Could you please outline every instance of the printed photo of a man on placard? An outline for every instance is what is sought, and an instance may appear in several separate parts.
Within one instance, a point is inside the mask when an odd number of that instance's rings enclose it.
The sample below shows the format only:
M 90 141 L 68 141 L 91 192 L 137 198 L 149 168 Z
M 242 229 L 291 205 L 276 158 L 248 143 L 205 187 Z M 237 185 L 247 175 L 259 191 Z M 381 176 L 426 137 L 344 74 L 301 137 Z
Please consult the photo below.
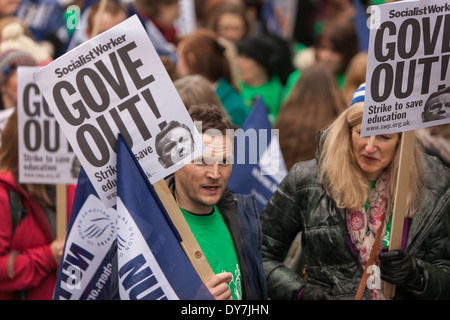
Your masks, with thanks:
M 165 126 L 161 132 L 159 132 L 155 139 L 155 148 L 159 157 L 158 159 L 164 168 L 168 168 L 178 162 L 185 158 L 193 152 L 194 148 L 194 139 L 190 130 L 185 124 L 180 123 L 177 121 L 171 121 Z
M 424 109 L 422 113 L 422 122 L 425 122 L 439 120 L 450 118 L 450 86 L 435 92 L 430 95 L 425 104 Z

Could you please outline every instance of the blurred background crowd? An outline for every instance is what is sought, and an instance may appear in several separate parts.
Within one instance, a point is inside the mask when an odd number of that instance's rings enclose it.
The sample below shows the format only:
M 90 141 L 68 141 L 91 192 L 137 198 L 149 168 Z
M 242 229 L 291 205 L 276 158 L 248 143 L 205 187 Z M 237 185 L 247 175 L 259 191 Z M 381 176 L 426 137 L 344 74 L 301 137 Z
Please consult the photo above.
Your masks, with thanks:
M 257 97 L 261 96 L 273 127 L 280 130 L 281 149 L 288 169 L 296 162 L 313 158 L 316 147 L 315 134 L 349 105 L 352 93 L 365 79 L 367 60 L 369 6 L 396 0 L 139 0 L 108 0 L 105 8 L 99 11 L 99 0 L 0 0 L 0 60 L 1 110 L 15 105 L 14 67 L 20 65 L 45 65 L 62 54 L 135 14 L 139 17 L 173 81 L 195 76 L 204 78 L 211 86 L 236 127 L 240 127 L 250 112 Z M 449 130 L 448 125 L 417 130 L 417 135 L 428 150 L 441 158 L 447 165 L 450 161 Z M 13 53 L 12 49 L 19 50 L 22 54 Z

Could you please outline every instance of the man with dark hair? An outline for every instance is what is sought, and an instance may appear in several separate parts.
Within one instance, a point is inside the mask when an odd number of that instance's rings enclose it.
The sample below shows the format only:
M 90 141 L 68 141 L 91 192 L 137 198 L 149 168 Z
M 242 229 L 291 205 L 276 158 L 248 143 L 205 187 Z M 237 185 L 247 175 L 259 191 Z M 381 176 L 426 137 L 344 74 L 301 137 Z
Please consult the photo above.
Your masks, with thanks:
M 227 188 L 227 183 L 231 173 L 232 165 L 228 160 L 233 157 L 233 136 L 227 135 L 227 131 L 233 128 L 220 106 L 206 105 L 196 105 L 190 108 L 189 113 L 193 121 L 197 124 L 201 123 L 201 134 L 205 147 L 205 151 L 201 157 L 184 166 L 166 180 L 187 222 L 215 275 L 204 283 L 216 299 L 266 299 L 265 275 L 262 266 L 261 246 L 259 217 L 253 195 L 244 195 L 232 194 Z
M 431 94 L 425 103 L 424 110 L 422 114 L 422 121 L 425 122 L 444 119 L 450 118 L 450 86 L 445 88 Z
M 158 134 L 155 138 L 155 148 L 159 157 L 158 159 L 165 169 L 180 161 L 192 153 L 194 146 L 194 140 L 189 128 L 184 124 L 182 124 L 177 121 L 170 121 Z
M 262 263 L 262 249 L 261 228 L 254 195 L 243 195 L 231 193 L 227 188 L 227 183 L 233 167 L 229 160 L 233 155 L 233 141 L 234 135 L 226 135 L 232 127 L 221 106 L 204 104 L 205 105 L 193 105 L 188 111 L 192 119 L 198 128 L 205 146 L 205 151 L 200 157 L 187 164 L 166 179 L 168 185 L 187 223 L 199 245 L 214 274 L 211 278 L 205 281 L 205 285 L 216 300 L 267 300 L 266 279 Z M 109 257 L 112 262 L 112 273 L 117 272 L 117 247 L 113 246 Z M 111 288 L 111 298 L 116 300 L 119 296 L 117 279 L 113 277 Z

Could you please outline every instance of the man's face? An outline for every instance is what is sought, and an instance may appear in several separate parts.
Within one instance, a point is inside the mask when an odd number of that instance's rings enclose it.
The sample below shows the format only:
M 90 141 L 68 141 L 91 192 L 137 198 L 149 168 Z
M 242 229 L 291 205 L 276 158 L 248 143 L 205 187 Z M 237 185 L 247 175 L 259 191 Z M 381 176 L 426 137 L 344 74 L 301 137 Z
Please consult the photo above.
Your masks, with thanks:
M 423 122 L 443 119 L 450 118 L 450 93 L 444 93 L 427 101 L 425 109 L 423 113 Z
M 180 161 L 192 153 L 193 149 L 193 143 L 192 138 L 190 132 L 186 128 L 180 127 L 176 127 L 170 131 L 160 140 L 159 144 L 163 146 L 161 157 L 164 163 L 163 164 L 166 168 Z
M 22 0 L 0 0 L 0 16 L 5 16 L 14 15 L 14 14 L 18 7 L 21 1 Z
M 206 134 L 202 134 L 202 138 L 205 145 L 205 151 L 202 156 L 202 159 L 196 159 L 175 172 L 175 195 L 179 205 L 184 209 L 191 212 L 199 214 L 205 214 L 210 213 L 214 205 L 218 203 L 226 188 L 232 169 L 232 164 L 226 161 L 233 158 L 233 149 L 232 140 L 224 136 L 211 136 Z

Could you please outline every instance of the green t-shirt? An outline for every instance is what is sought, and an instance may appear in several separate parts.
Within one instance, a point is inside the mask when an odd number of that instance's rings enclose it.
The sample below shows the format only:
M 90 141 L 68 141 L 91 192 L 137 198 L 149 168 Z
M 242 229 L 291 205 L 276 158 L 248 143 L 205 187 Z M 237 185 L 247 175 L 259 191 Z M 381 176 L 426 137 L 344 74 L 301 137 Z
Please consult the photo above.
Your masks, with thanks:
M 206 258 L 214 273 L 229 272 L 233 275 L 229 285 L 233 300 L 242 300 L 241 272 L 237 255 L 233 240 L 229 231 L 217 206 L 214 206 L 214 210 L 212 214 L 206 215 L 196 215 L 188 212 L 184 209 L 180 208 L 191 230 Z
M 249 110 L 245 104 L 241 96 L 232 86 L 226 79 L 222 78 L 217 82 L 216 92 L 229 116 L 231 117 L 231 122 L 238 127 L 242 127 L 249 113 Z
M 254 87 L 245 85 L 243 82 L 239 82 L 238 85 L 241 91 L 241 96 L 244 102 L 251 112 L 254 102 L 260 95 L 268 111 L 269 117 L 270 122 L 273 124 L 278 115 L 281 105 L 281 101 L 284 88 L 283 85 L 277 76 L 272 76 L 269 81 L 262 85 Z

